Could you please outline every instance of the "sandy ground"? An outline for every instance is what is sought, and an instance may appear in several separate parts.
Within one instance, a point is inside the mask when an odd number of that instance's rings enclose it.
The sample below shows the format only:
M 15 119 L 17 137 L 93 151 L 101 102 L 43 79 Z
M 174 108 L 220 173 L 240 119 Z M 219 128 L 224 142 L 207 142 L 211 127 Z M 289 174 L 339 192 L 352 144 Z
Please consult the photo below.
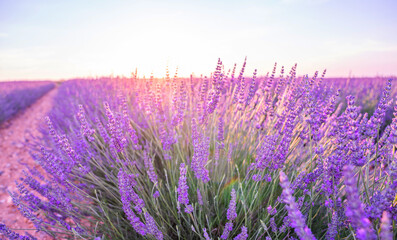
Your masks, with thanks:
M 33 137 L 40 137 L 40 132 L 37 130 L 39 125 L 44 122 L 44 118 L 53 105 L 53 98 L 57 90 L 54 89 L 39 99 L 28 108 L 18 114 L 8 121 L 0 125 L 0 223 L 4 223 L 16 232 L 22 234 L 28 232 L 39 239 L 52 239 L 47 234 L 35 231 L 32 223 L 21 215 L 17 208 L 13 205 L 12 200 L 7 191 L 17 191 L 15 181 L 23 176 L 22 171 L 25 167 L 18 162 L 27 163 L 30 167 L 38 166 L 31 157 L 25 145 L 33 141 Z M 0 239 L 5 239 L 1 234 Z M 17 229 L 25 229 L 23 230 L 15 230 Z

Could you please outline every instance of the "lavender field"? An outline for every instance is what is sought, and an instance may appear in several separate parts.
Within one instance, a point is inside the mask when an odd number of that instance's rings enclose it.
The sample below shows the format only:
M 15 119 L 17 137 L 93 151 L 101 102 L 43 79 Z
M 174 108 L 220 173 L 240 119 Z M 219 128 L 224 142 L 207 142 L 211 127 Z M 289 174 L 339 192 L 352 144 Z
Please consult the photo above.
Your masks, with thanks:
M 41 129 L 44 136 L 29 147 L 33 157 L 40 167 L 26 169 L 24 176 L 16 182 L 19 191 L 10 192 L 13 201 L 23 216 L 29 219 L 38 231 L 47 233 L 50 239 L 236 239 L 392 239 L 397 237 L 397 91 L 395 79 L 383 78 L 326 78 L 326 70 L 310 75 L 300 75 L 296 64 L 289 68 L 276 64 L 266 76 L 257 76 L 257 70 L 250 74 L 245 71 L 246 63 L 227 67 L 219 60 L 211 76 L 195 76 L 180 78 L 167 70 L 164 78 L 122 77 L 68 80 L 61 84 L 54 99 L 54 105 Z M 1 224 L 0 232 L 10 239 L 37 239 L 32 234 Z

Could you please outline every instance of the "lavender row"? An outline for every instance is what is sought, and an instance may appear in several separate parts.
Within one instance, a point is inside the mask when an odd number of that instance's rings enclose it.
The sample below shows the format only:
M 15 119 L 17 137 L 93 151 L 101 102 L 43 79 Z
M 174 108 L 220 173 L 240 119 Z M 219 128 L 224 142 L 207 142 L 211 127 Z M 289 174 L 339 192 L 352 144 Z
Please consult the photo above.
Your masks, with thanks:
M 55 84 L 47 81 L 48 82 L 0 82 L 0 123 L 1 123 L 9 119 L 13 116 L 18 112 L 28 107 L 33 103 L 39 98 L 49 91 L 55 87 Z
M 364 103 L 357 89 L 367 83 L 359 81 L 350 85 L 350 89 L 340 89 L 340 82 L 324 79 L 326 71 L 310 76 L 297 76 L 297 64 L 288 71 L 275 65 L 266 77 L 257 77 L 257 71 L 250 77 L 245 76 L 246 61 L 239 72 L 235 66 L 228 71 L 219 59 L 214 73 L 208 77 L 177 78 L 177 73 L 171 78 L 168 69 L 164 79 L 129 78 L 78 79 L 66 82 L 60 86 L 55 107 L 47 118 L 46 137 L 35 149 L 34 157 L 47 174 L 31 168 L 18 183 L 19 193 L 11 193 L 12 198 L 23 214 L 33 222 L 38 230 L 46 232 L 56 238 L 121 239 L 375 239 L 389 239 L 396 235 L 397 206 L 395 198 L 397 191 L 396 177 L 397 109 L 395 102 L 396 92 L 391 80 L 381 80 L 372 91 L 372 101 L 379 99 L 372 113 L 361 110 Z M 394 115 L 389 123 L 385 120 L 389 110 L 394 108 Z

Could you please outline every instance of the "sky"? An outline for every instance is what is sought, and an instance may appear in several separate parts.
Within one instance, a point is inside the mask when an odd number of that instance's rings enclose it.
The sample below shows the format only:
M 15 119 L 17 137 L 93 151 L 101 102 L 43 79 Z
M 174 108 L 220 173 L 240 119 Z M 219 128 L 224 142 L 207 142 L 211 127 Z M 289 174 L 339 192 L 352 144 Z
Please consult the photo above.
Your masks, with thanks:
M 272 70 L 274 61 L 288 69 L 297 63 L 298 74 L 309 74 L 326 69 L 328 77 L 363 76 L 384 76 L 397 75 L 397 1 L 393 0 L 222 0 L 171 1 L 131 0 L 110 1 L 90 0 L 47 1 L 43 0 L 0 0 L 0 80 L 67 79 L 77 77 L 93 77 L 113 74 L 128 76 L 137 68 L 140 76 L 148 76 L 153 73 L 155 77 L 164 77 L 167 65 L 172 76 L 178 66 L 179 76 L 209 74 L 215 70 L 217 61 L 220 57 L 226 69 L 232 68 L 235 62 L 239 68 L 247 56 L 246 74 L 251 75 L 254 69 L 258 69 L 258 74 L 263 75 Z

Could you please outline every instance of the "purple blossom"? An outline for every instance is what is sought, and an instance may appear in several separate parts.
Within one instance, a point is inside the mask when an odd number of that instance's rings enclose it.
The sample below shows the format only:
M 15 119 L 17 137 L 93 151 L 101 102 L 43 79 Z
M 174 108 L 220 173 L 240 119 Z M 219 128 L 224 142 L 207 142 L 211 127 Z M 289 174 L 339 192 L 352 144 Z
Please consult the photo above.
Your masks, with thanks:
M 178 194 L 178 202 L 182 204 L 187 205 L 189 204 L 188 191 L 189 188 L 187 184 L 187 178 L 186 176 L 187 172 L 187 168 L 184 163 L 181 163 L 180 166 L 180 174 L 178 186 L 177 190 Z
M 330 223 L 328 224 L 327 239 L 328 240 L 334 240 L 336 237 L 338 233 L 338 225 L 339 221 L 338 220 L 338 216 L 337 212 L 333 212 L 332 218 Z
M 248 237 L 247 228 L 244 226 L 242 226 L 241 229 L 241 233 L 237 235 L 234 239 L 235 240 L 246 240 Z
M 219 120 L 218 127 L 218 131 L 217 140 L 220 142 L 219 147 L 221 149 L 225 148 L 224 147 L 224 142 L 223 144 L 224 138 L 224 122 L 223 117 L 220 117 Z
M 145 224 L 141 222 L 140 218 L 136 216 L 134 212 L 131 208 L 131 201 L 133 201 L 135 205 L 134 210 L 141 214 L 142 210 L 142 207 L 144 207 L 144 203 L 142 199 L 141 200 L 135 192 L 134 192 L 133 188 L 136 184 L 136 181 L 134 179 L 134 175 L 129 175 L 125 173 L 121 168 L 118 174 L 119 188 L 123 209 L 128 219 L 135 230 L 135 231 L 144 236 L 147 233 Z
M 268 214 L 273 215 L 277 214 L 277 210 L 275 206 L 274 209 L 270 204 L 267 208 Z
M 88 141 L 92 142 L 94 139 L 92 136 L 95 132 L 96 131 L 89 126 L 84 114 L 83 106 L 81 105 L 79 105 L 79 111 L 77 114 L 78 120 L 80 121 L 81 125 L 81 134 L 86 137 L 87 137 Z
M 203 205 L 203 202 L 201 193 L 199 189 L 197 189 L 197 196 L 199 205 Z
M 190 204 L 186 205 L 184 212 L 185 211 L 187 213 L 192 213 L 194 209 L 192 205 L 193 204 Z
M 221 239 L 227 239 L 229 235 L 229 234 L 233 229 L 233 223 L 231 222 L 227 222 L 225 226 L 224 230 L 221 236 Z
M 275 219 L 274 217 L 270 218 L 269 223 L 269 224 L 272 230 L 272 232 L 276 233 L 278 230 L 277 223 L 276 225 Z
M 206 183 L 210 180 L 209 176 L 209 172 L 205 167 L 206 164 L 208 160 L 209 156 L 210 139 L 205 137 L 202 138 L 201 141 L 195 125 L 196 127 L 194 119 L 192 123 L 192 127 L 193 133 L 192 133 L 194 148 L 194 152 L 191 163 L 191 167 L 197 179 L 199 179 Z
M 0 224 L 0 233 L 11 240 L 36 240 L 38 239 L 30 235 L 31 236 L 24 236 L 9 229 L 5 224 L 1 223 Z
M 158 198 L 160 195 L 159 191 L 155 191 L 155 193 L 153 193 L 153 197 L 156 198 Z
M 205 228 L 203 228 L 204 236 L 205 240 L 211 240 L 211 239 L 208 234 L 207 231 L 207 229 Z
M 352 165 L 345 166 L 343 171 L 344 173 L 346 189 L 347 204 L 345 212 L 352 225 L 356 230 L 358 240 L 359 239 L 377 239 L 373 229 L 370 221 L 365 214 L 362 203 L 360 200 L 359 191 L 357 188 L 357 183 L 354 174 L 354 169 Z
M 256 90 L 257 90 L 256 81 L 257 69 L 255 69 L 253 75 L 250 85 L 249 91 L 246 101 L 246 105 L 249 105 L 252 99 L 254 98 Z
M 144 213 L 144 214 L 146 222 L 147 233 L 153 235 L 158 240 L 162 240 L 163 238 L 163 234 L 158 228 L 155 221 L 151 215 L 147 212 Z
M 283 201 L 287 204 L 286 208 L 288 212 L 289 219 L 291 220 L 291 225 L 295 230 L 298 236 L 302 239 L 308 240 L 312 240 L 316 239 L 309 228 L 307 226 L 305 222 L 305 220 L 297 205 L 293 196 L 293 192 L 290 187 L 290 183 L 287 176 L 286 176 L 284 172 L 280 171 L 280 184 L 283 189 L 282 197 L 283 195 Z
M 108 118 L 108 127 L 111 138 L 111 144 L 113 148 L 120 152 L 123 150 L 127 143 L 127 141 L 123 134 L 120 119 L 117 119 L 114 115 L 110 108 L 109 104 L 106 102 L 104 102 L 104 106 L 107 118 Z
M 231 194 L 231 199 L 229 205 L 229 207 L 227 211 L 227 218 L 230 222 L 234 220 L 237 216 L 236 209 L 236 194 L 235 189 L 232 189 Z
M 145 168 L 146 168 L 149 179 L 151 180 L 153 184 L 156 184 L 157 182 L 157 175 L 154 168 L 152 160 L 149 154 L 149 147 L 150 146 L 146 145 L 144 150 L 143 153 L 143 160 Z

